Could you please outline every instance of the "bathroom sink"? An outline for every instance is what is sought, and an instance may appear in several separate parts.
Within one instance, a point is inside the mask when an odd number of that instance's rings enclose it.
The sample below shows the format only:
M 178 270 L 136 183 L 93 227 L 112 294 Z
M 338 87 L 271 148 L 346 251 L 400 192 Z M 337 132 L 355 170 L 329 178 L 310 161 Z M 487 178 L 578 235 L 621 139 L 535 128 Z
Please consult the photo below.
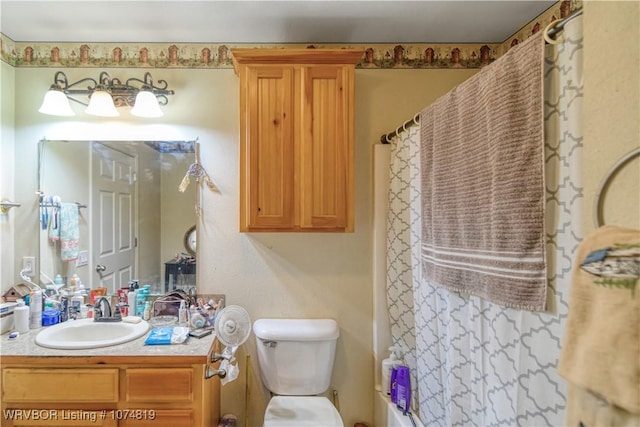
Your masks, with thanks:
M 145 320 L 138 323 L 112 322 L 94 322 L 93 319 L 81 319 L 61 323 L 47 327 L 37 334 L 35 341 L 37 345 L 44 347 L 58 349 L 82 349 L 97 348 L 115 345 L 125 343 L 141 337 L 147 333 L 149 329 L 149 325 Z

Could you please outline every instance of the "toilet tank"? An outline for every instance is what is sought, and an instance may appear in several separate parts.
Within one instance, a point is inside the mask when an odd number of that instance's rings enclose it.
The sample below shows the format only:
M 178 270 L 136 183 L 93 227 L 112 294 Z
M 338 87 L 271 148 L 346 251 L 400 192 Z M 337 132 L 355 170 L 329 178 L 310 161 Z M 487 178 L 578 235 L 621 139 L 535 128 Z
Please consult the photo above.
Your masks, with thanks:
M 337 340 L 339 336 L 339 329 L 337 323 L 331 319 L 260 319 L 255 321 L 253 328 L 257 346 L 257 352 L 262 382 L 271 392 L 281 395 L 314 395 L 323 393 L 328 389 L 331 377 Z

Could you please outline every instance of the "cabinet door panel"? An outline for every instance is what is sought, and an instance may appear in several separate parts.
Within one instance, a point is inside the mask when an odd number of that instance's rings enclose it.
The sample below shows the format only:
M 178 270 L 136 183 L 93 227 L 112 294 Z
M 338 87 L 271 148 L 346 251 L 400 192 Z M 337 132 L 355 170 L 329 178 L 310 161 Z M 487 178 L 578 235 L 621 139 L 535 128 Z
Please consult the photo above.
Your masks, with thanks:
M 348 86 L 350 82 L 347 71 L 344 67 L 332 66 L 301 67 L 303 90 L 300 151 L 301 207 L 301 228 L 347 228 L 348 206 L 347 194 L 351 181 L 349 164 L 352 151 L 349 134 L 352 130 L 348 122 L 350 111 L 349 94 Z
M 25 402 L 48 402 L 63 403 L 67 402 L 80 403 L 107 402 L 118 402 L 119 396 L 118 369 L 112 368 L 89 369 L 5 368 L 2 372 L 3 381 L 2 390 L 4 402 L 18 403 Z M 43 384 L 54 384 L 54 387 L 43 387 Z
M 194 376 L 193 369 L 189 368 L 130 368 L 126 370 L 125 378 L 126 402 L 156 402 L 189 403 L 194 400 Z
M 248 67 L 247 72 L 247 112 L 248 134 L 241 148 L 241 164 L 245 166 L 240 175 L 248 182 L 245 196 L 248 221 L 248 228 L 292 228 L 294 223 L 293 194 L 293 123 L 292 91 L 293 87 L 293 73 L 291 67 L 268 66 L 264 67 Z

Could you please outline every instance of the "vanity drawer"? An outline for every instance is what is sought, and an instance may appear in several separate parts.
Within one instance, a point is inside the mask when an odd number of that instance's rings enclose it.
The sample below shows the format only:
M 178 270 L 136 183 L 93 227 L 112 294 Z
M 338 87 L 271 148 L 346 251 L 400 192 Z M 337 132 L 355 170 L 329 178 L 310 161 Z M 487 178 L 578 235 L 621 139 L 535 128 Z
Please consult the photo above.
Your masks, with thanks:
M 192 402 L 194 399 L 194 370 L 190 368 L 128 368 L 125 374 L 125 385 L 126 401 L 136 403 L 170 402 L 179 403 Z
M 94 369 L 49 369 L 5 368 L 2 372 L 2 396 L 4 402 L 18 403 L 23 402 L 89 403 L 94 402 L 119 402 L 119 369 L 106 368 Z

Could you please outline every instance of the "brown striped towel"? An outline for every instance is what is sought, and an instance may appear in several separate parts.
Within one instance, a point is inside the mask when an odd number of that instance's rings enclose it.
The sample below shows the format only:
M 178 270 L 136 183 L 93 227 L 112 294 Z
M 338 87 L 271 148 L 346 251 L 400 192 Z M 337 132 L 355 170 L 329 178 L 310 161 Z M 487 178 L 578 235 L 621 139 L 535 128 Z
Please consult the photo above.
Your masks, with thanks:
M 543 85 L 544 40 L 537 33 L 421 111 L 422 215 L 422 260 L 423 276 L 433 284 L 451 290 L 478 296 L 508 307 L 537 311 L 545 310 L 547 285 L 546 270 L 544 215 L 545 193 L 544 182 Z

